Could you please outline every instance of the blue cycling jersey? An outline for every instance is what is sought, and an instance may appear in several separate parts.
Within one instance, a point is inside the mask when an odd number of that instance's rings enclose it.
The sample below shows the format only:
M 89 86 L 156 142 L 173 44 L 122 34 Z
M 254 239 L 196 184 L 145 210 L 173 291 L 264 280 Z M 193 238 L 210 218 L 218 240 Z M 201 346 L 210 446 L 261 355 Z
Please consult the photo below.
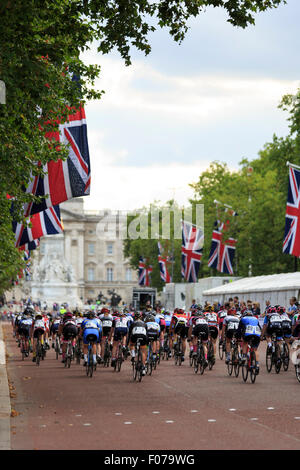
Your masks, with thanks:
M 256 317 L 250 316 L 249 317 L 245 316 L 240 320 L 241 326 L 244 332 L 244 335 L 247 336 L 251 335 L 260 336 L 261 334 L 261 330 L 258 319 Z

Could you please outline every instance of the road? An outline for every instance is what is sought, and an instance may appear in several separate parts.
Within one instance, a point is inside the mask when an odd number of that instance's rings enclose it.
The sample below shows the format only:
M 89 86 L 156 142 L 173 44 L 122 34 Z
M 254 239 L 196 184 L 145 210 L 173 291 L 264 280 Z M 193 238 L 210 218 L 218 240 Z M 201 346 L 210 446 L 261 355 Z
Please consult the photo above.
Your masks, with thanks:
M 65 369 L 52 350 L 48 352 L 45 360 L 38 368 L 29 358 L 22 362 L 20 351 L 12 335 L 11 326 L 7 324 L 3 327 L 7 353 L 7 369 L 10 388 L 12 413 L 11 424 L 11 450 L 70 450 L 74 449 L 87 450 L 213 450 L 235 450 L 300 449 L 300 385 L 296 379 L 292 364 L 287 372 L 281 371 L 278 376 L 275 372 L 267 373 L 264 362 L 265 342 L 260 347 L 262 360 L 261 371 L 255 384 L 243 382 L 242 378 L 229 377 L 224 362 L 218 359 L 212 371 L 206 370 L 203 376 L 194 374 L 187 360 L 179 367 L 172 361 L 163 361 L 153 375 L 144 377 L 141 383 L 133 382 L 129 360 L 124 364 L 120 373 L 99 366 L 93 378 L 88 378 L 82 365 L 72 364 L 70 369 Z

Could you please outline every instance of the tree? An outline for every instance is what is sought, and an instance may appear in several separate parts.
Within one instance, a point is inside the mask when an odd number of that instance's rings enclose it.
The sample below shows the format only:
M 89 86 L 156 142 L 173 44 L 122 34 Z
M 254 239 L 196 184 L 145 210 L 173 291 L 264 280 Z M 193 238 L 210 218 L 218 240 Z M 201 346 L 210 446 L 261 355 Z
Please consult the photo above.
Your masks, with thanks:
M 0 6 L 1 24 L 0 47 L 0 77 L 6 87 L 6 105 L 0 105 L 0 178 L 1 184 L 0 205 L 6 207 L 0 214 L 0 241 L 6 240 L 7 248 L 2 243 L 2 250 L 8 249 L 11 254 L 9 272 L 5 263 L 0 263 L 0 271 L 5 279 L 18 271 L 21 257 L 13 247 L 13 238 L 7 235 L 11 222 L 10 203 L 6 198 L 6 193 L 14 197 L 14 216 L 16 220 L 23 220 L 22 206 L 35 198 L 24 192 L 32 176 L 41 172 L 42 165 L 48 161 L 66 157 L 67 149 L 47 140 L 44 133 L 57 130 L 58 121 L 64 121 L 67 117 L 66 104 L 77 106 L 80 102 L 101 97 L 102 92 L 93 89 L 94 79 L 99 76 L 100 70 L 98 66 L 84 64 L 80 58 L 80 53 L 86 50 L 93 41 L 97 41 L 99 53 L 106 54 L 116 47 L 127 65 L 131 64 L 130 47 L 135 47 L 147 54 L 152 50 L 147 36 L 158 27 L 167 28 L 175 41 L 180 43 L 186 35 L 188 20 L 204 11 L 207 6 L 219 7 L 226 10 L 229 22 L 235 26 L 245 27 L 255 22 L 254 15 L 286 2 L 282 0 L 162 0 L 155 2 L 143 0 L 25 0 L 3 0 Z M 80 88 L 71 81 L 71 72 L 80 76 Z M 5 287 L 0 283 L 0 292 Z

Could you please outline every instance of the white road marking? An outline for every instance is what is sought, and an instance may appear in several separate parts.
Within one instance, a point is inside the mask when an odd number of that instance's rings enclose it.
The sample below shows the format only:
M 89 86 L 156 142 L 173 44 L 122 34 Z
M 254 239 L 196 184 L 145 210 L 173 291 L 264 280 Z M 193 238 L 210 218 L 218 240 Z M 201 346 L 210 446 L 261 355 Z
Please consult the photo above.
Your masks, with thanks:
M 255 421 L 259 420 L 257 419 L 259 418 L 250 418 L 250 420 Z
M 237 410 L 232 408 L 230 409 L 228 410 L 230 411 L 235 411 Z
M 132 422 L 124 422 L 125 425 L 129 425 L 133 423 Z
M 156 414 L 160 414 L 160 412 L 158 411 L 154 411 L 151 413 Z
M 91 423 L 85 423 L 82 425 L 87 426 L 91 426 Z
M 199 411 L 197 410 L 192 410 L 189 412 L 193 413 L 197 413 Z
M 208 422 L 216 422 L 216 420 L 214 419 L 208 419 Z
M 170 420 L 168 420 L 164 421 L 168 424 L 171 424 L 175 422 L 171 420 Z
M 118 416 L 122 415 L 122 413 L 115 413 L 116 416 Z
M 270 410 L 274 410 L 274 408 L 273 407 L 269 407 L 266 409 Z

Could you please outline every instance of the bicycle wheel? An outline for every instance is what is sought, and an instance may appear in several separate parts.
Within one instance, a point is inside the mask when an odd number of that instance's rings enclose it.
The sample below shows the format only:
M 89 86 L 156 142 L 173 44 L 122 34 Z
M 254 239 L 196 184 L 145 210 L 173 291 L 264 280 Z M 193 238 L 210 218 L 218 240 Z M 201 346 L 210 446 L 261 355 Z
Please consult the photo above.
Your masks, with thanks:
M 203 347 L 201 344 L 200 355 L 200 362 L 199 366 L 200 370 L 200 374 L 203 375 L 205 368 L 205 356 Z
M 142 352 L 140 351 L 139 351 L 138 358 L 138 381 L 141 382 L 143 376 L 142 372 L 143 368 L 142 356 Z
M 40 348 L 40 343 L 38 342 L 36 346 L 36 365 L 39 366 L 40 364 L 41 353 Z
M 118 372 L 120 372 L 122 364 L 122 347 L 123 346 L 119 345 L 118 355 L 116 363 L 116 369 L 114 369 Z
M 283 363 L 283 367 L 284 371 L 287 371 L 289 367 L 289 350 L 288 346 L 284 341 L 283 348 L 283 355 L 282 359 Z
M 233 352 L 233 358 L 234 370 L 234 374 L 236 378 L 239 376 L 240 366 L 238 350 L 235 348 Z
M 252 383 L 254 383 L 256 379 L 257 372 L 256 370 L 257 364 L 256 360 L 255 353 L 256 352 L 252 351 L 250 353 L 250 378 Z
M 208 364 L 209 370 L 213 370 L 212 369 L 215 363 L 214 356 L 214 349 L 213 344 L 210 340 L 208 347 Z
M 92 377 L 93 376 L 94 368 L 93 362 L 92 347 L 89 347 L 88 354 L 86 369 L 86 373 L 88 377 Z
M 218 349 L 219 353 L 219 357 L 222 361 L 223 360 L 224 354 L 223 343 L 221 343 L 219 341 Z
M 275 351 L 274 356 L 275 354 L 275 361 L 274 363 L 275 371 L 278 375 L 280 373 L 280 369 L 281 369 L 282 362 L 280 354 L 280 348 L 279 344 L 276 344 Z
M 273 363 L 273 357 L 272 348 L 269 348 L 267 345 L 266 354 L 266 364 L 267 372 L 270 373 L 272 369 Z
M 300 383 L 300 364 L 296 364 L 295 367 L 295 371 L 296 377 L 299 383 Z
M 248 377 L 249 369 L 249 359 L 247 358 L 245 363 L 242 366 L 242 375 L 244 382 L 246 382 Z

